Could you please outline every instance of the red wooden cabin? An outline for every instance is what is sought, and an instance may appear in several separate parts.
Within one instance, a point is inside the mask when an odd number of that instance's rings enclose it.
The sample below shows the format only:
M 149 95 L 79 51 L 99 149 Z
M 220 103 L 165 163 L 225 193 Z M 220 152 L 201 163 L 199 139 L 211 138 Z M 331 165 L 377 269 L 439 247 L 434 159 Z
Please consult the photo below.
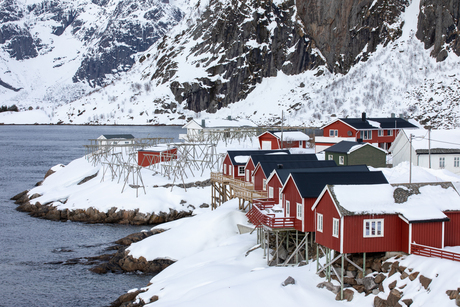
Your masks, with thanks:
M 283 207 L 286 217 L 294 217 L 302 221 L 300 231 L 307 232 L 315 232 L 314 215 L 311 208 L 324 188 L 327 184 L 365 184 L 363 183 L 375 184 L 388 183 L 381 171 L 374 172 L 366 171 L 362 172 L 358 171 L 354 172 L 322 172 L 319 168 L 317 172 L 299 173 L 291 173 L 285 183 L 281 191 L 283 199 Z
M 261 149 L 268 150 L 292 148 L 307 148 L 307 144 L 311 138 L 304 133 L 300 131 L 267 131 L 258 136 L 259 144 Z M 283 140 L 281 143 L 281 139 Z
M 177 158 L 177 148 L 175 147 L 167 148 L 169 147 L 156 146 L 158 147 L 153 147 L 146 149 L 138 150 L 138 165 L 145 167 L 154 164 L 162 162 L 169 161 Z
M 223 174 L 231 177 L 237 179 L 244 180 L 245 174 L 245 168 L 251 156 L 261 156 L 271 154 L 280 154 L 278 153 L 287 154 L 291 153 L 287 150 L 279 151 L 281 150 L 228 150 L 223 162 L 222 171 Z
M 399 251 L 411 253 L 411 243 L 415 243 L 439 248 L 444 248 L 449 219 L 443 212 L 444 208 L 448 207 L 455 210 L 460 210 L 460 195 L 451 187 L 444 188 L 439 185 L 426 185 L 414 184 L 398 185 L 382 184 L 380 185 L 330 185 L 326 186 L 311 209 L 314 213 L 314 219 L 317 243 L 342 253 L 357 253 Z
M 337 143 L 337 138 L 353 138 L 356 142 L 359 138 L 364 142 L 376 144 L 387 151 L 401 129 L 416 129 L 418 127 L 401 118 L 367 118 L 366 113 L 362 113 L 362 118 L 344 118 L 336 119 L 322 127 L 323 133 L 323 137 L 317 137 L 315 140 L 316 152 L 321 151 Z
M 264 155 L 258 154 L 254 154 L 250 156 L 245 166 L 245 176 L 244 180 L 247 182 L 253 183 L 253 174 L 256 167 L 259 161 L 263 160 L 264 161 L 280 161 L 285 159 L 289 159 L 290 156 L 292 156 L 289 150 L 276 150 L 274 151 L 268 151 L 268 153 Z M 309 155 L 309 159 L 318 160 L 316 156 Z M 293 159 L 297 159 L 299 157 L 293 157 Z M 306 159 L 308 158 L 303 158 Z

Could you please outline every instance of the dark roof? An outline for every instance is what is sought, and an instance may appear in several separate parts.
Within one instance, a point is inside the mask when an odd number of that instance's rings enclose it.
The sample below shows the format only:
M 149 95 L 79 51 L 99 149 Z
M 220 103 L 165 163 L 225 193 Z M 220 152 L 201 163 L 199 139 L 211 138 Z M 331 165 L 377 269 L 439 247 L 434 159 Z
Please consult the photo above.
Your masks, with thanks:
M 362 118 L 341 118 L 340 120 L 359 130 L 363 130 L 367 129 L 369 130 L 376 129 L 380 128 L 373 126 L 369 124 L 368 120 L 378 122 L 380 123 L 381 129 L 393 129 L 414 128 L 418 127 L 403 119 L 394 117 L 396 118 L 367 118 L 367 120 L 363 121 Z
M 357 165 L 345 166 L 337 167 L 336 165 L 332 166 L 326 164 L 322 164 L 324 165 L 316 168 L 307 168 L 285 169 L 279 169 L 277 168 L 273 170 L 277 173 L 279 180 L 281 181 L 283 185 L 291 173 L 307 173 L 316 172 L 314 173 L 321 172 L 368 172 L 369 170 L 367 166 L 363 164 L 364 165 Z M 325 162 L 335 162 L 330 160 Z
M 269 154 L 278 152 L 283 152 L 287 154 L 287 155 L 291 155 L 289 150 L 229 150 L 227 152 L 233 165 L 245 165 L 246 163 L 247 162 L 242 163 L 238 163 L 235 161 L 235 157 L 238 156 L 255 156 L 259 155 L 263 156 Z
M 338 143 L 332 146 L 331 146 L 324 150 L 326 152 L 346 153 L 348 153 L 348 152 L 353 146 L 361 144 L 366 144 L 364 143 L 355 142 L 349 141 L 342 141 Z
M 460 154 L 460 149 L 439 148 L 431 148 L 431 155 L 432 154 Z M 418 154 L 429 154 L 430 152 L 428 149 L 417 149 L 416 152 Z
M 331 184 L 340 184 L 345 185 L 350 184 L 379 184 L 388 183 L 385 177 L 381 171 L 355 172 L 322 172 L 303 173 L 292 173 L 291 175 L 295 182 L 298 188 L 300 193 L 303 198 L 309 197 L 313 198 L 318 197 L 326 185 Z
M 335 167 L 337 166 L 335 162 L 331 160 L 332 161 L 304 160 L 298 160 L 294 161 L 261 161 L 258 163 L 262 169 L 267 179 L 269 177 L 273 170 L 278 169 L 283 169 L 304 168 L 302 169 L 311 168 Z
M 300 161 L 318 161 L 316 154 L 297 154 L 283 155 L 271 154 L 269 155 L 257 155 L 251 156 L 251 158 L 255 166 L 260 162 L 260 163 L 265 162 L 279 162 L 276 164 L 281 164 L 281 162 Z
M 131 134 L 103 134 L 103 136 L 107 139 L 134 139 L 134 136 Z

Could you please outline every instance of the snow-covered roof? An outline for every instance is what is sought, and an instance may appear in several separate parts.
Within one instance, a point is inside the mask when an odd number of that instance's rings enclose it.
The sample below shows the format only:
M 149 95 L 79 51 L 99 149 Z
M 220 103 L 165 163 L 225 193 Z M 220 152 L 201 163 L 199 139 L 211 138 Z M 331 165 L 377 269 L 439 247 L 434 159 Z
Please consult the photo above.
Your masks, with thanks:
M 371 146 L 385 153 L 387 152 L 383 149 L 374 144 L 368 143 L 363 143 L 346 141 L 342 141 L 324 150 L 327 152 L 330 152 L 345 153 L 349 154 L 365 146 Z
M 442 211 L 460 211 L 460 197 L 451 183 L 425 183 L 423 184 L 403 184 L 393 185 L 389 184 L 371 185 L 331 185 L 327 186 L 342 216 L 343 215 L 384 214 L 400 214 L 410 222 L 437 220 L 442 220 L 448 218 Z M 317 206 L 318 200 L 313 207 Z
M 97 138 L 99 139 L 134 139 L 134 136 L 131 134 L 104 134 Z
M 452 130 L 432 130 L 430 135 L 431 143 L 431 149 L 460 149 L 460 129 L 454 129 Z M 415 150 L 428 150 L 430 146 L 429 145 L 429 141 L 428 130 L 422 129 L 415 130 L 409 130 L 404 132 L 409 139 L 411 133 L 414 137 L 412 140 L 412 145 Z
M 310 137 L 304 133 L 300 131 L 283 131 L 282 133 L 280 132 L 274 132 L 273 134 L 280 139 L 281 139 L 281 135 L 283 135 L 283 141 L 309 141 L 310 139 Z

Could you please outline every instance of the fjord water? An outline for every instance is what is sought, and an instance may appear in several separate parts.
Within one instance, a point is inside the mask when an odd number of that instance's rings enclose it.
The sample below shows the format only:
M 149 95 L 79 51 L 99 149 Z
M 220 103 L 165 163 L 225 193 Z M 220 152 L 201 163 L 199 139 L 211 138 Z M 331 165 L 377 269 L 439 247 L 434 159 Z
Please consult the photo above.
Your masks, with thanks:
M 18 126 L 0 126 L 0 306 L 107 306 L 119 296 L 131 289 L 147 286 L 151 276 L 132 274 L 112 274 L 98 275 L 87 270 L 91 267 L 80 263 L 75 265 L 53 264 L 75 258 L 94 256 L 106 253 L 105 249 L 124 236 L 149 228 L 148 226 L 136 226 L 97 224 L 89 224 L 70 222 L 55 222 L 31 217 L 25 213 L 16 211 L 14 202 L 9 199 L 18 193 L 33 187 L 37 181 L 41 181 L 49 168 L 60 163 L 65 164 L 86 154 L 83 145 L 103 134 L 132 134 L 136 137 L 172 137 L 177 140 L 181 127 L 126 126 Z

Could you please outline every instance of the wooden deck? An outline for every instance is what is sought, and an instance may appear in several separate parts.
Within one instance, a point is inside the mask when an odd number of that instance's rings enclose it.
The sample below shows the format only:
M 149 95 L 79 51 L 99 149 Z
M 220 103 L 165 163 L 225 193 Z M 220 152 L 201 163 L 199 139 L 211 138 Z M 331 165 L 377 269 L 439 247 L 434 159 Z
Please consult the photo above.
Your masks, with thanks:
M 239 209 L 243 210 L 247 210 L 254 201 L 255 199 L 267 197 L 267 191 L 255 191 L 253 184 L 245 182 L 242 180 L 233 178 L 229 176 L 223 174 L 219 172 L 211 172 L 212 194 L 212 202 L 211 206 L 213 210 L 218 206 L 227 201 L 234 198 L 239 198 Z

